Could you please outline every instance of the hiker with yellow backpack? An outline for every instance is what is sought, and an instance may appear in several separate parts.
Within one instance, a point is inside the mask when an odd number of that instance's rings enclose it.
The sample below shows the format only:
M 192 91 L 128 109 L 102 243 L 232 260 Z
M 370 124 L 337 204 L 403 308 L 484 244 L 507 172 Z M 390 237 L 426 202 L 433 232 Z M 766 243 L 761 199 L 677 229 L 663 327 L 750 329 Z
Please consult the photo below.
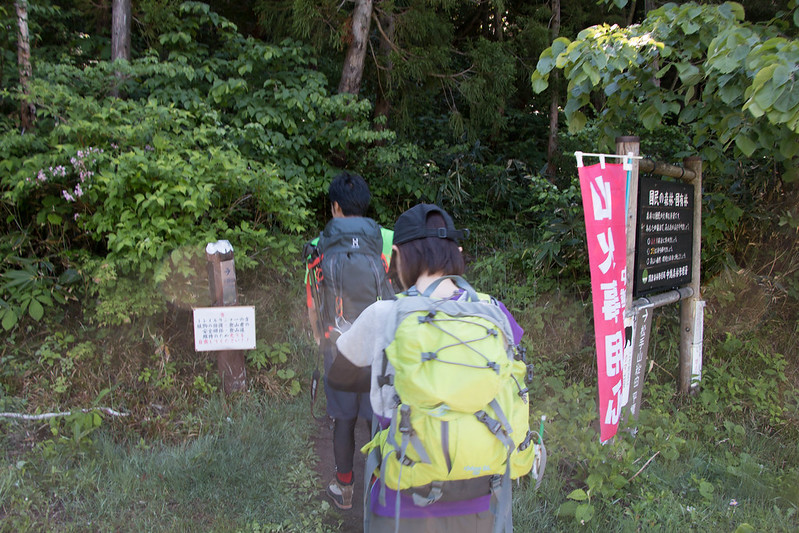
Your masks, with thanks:
M 528 387 L 533 372 L 518 344 L 523 332 L 506 307 L 487 295 L 478 293 L 461 277 L 465 267 L 458 240 L 468 235 L 468 230 L 457 230 L 449 214 L 432 204 L 419 204 L 403 213 L 395 224 L 392 264 L 405 291 L 395 300 L 380 301 L 370 305 L 337 341 L 338 358 L 357 368 L 371 367 L 370 401 L 374 415 L 372 440 L 361 450 L 368 454 L 365 468 L 364 525 L 365 533 L 402 532 L 471 532 L 512 531 L 511 504 L 511 481 L 533 471 L 539 481 L 545 455 L 541 435 L 529 430 Z

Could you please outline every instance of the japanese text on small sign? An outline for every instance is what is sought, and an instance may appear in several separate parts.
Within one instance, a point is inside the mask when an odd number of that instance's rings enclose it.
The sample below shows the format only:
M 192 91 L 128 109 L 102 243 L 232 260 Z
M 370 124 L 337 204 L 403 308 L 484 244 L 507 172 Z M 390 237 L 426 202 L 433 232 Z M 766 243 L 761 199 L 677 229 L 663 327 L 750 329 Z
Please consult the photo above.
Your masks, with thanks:
M 255 316 L 254 307 L 248 306 L 228 306 L 224 307 L 194 308 L 194 329 L 195 351 L 241 350 L 254 349 L 256 344 L 255 329 Z

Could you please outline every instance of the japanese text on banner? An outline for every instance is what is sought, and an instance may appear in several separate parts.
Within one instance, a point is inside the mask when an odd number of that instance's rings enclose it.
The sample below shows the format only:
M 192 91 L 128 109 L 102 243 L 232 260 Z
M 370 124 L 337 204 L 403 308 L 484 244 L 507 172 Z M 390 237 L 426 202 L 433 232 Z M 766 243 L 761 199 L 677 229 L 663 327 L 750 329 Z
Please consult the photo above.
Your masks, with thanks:
M 603 443 L 616 434 L 622 406 L 623 360 L 625 342 L 624 313 L 626 298 L 626 217 L 625 210 L 626 172 L 621 164 L 595 165 L 578 168 L 585 217 L 591 279 L 598 376 L 600 439 Z

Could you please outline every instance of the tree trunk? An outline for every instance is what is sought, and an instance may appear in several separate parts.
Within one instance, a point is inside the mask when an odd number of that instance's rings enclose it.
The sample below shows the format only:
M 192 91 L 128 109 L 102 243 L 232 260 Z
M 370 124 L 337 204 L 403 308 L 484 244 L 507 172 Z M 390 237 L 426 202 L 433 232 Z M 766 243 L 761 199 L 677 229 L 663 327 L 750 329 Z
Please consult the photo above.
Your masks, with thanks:
M 111 61 L 118 59 L 124 59 L 130 62 L 131 56 L 131 0 L 113 0 L 112 9 L 112 32 Z
M 340 94 L 346 93 L 355 95 L 359 94 L 368 40 L 373 4 L 372 0 L 357 0 L 352 16 L 351 43 L 346 55 L 340 83 L 338 90 Z
M 113 0 L 112 7 L 112 23 L 111 62 L 121 59 L 126 61 L 130 61 L 131 51 L 131 0 Z M 111 95 L 117 99 L 119 96 L 119 86 L 123 76 L 121 72 L 116 71 L 115 76 L 118 81 L 114 85 L 111 90 Z
M 386 121 L 375 125 L 375 129 L 379 131 L 387 128 L 388 121 L 391 105 L 388 95 L 391 89 L 393 64 L 390 57 L 395 31 L 395 22 L 393 13 L 380 13 L 378 21 L 380 32 L 379 56 L 382 61 L 382 65 L 378 65 L 378 91 L 374 114 L 374 118 L 385 117 Z
M 15 4 L 18 23 L 18 66 L 22 96 L 21 99 L 20 111 L 21 127 L 24 132 L 33 126 L 35 119 L 35 108 L 29 99 L 30 92 L 29 81 L 32 76 L 32 70 L 30 54 L 30 45 L 28 25 L 27 0 L 18 0 Z
M 551 104 L 550 107 L 550 130 L 548 142 L 547 161 L 547 174 L 554 175 L 556 171 L 554 160 L 558 147 L 557 143 L 559 108 L 559 70 L 555 69 L 550 79 Z M 551 36 L 553 42 L 559 35 L 561 10 L 560 9 L 560 0 L 551 0 L 552 8 L 552 17 Z
M 503 22 L 503 16 L 506 10 L 501 10 L 499 6 L 497 6 L 494 13 L 495 21 L 495 37 L 498 42 L 502 42 L 504 39 Z
M 627 18 L 627 26 L 629 26 L 633 24 L 635 16 L 636 0 L 634 0 L 630 2 L 630 7 L 629 12 Z
M 645 0 L 644 6 L 645 12 L 644 16 L 648 16 L 649 12 L 653 11 L 656 7 L 653 0 Z M 652 64 L 653 72 L 657 72 L 659 69 L 659 58 L 655 57 Z M 656 87 L 660 87 L 661 81 L 659 78 L 653 77 L 653 83 Z

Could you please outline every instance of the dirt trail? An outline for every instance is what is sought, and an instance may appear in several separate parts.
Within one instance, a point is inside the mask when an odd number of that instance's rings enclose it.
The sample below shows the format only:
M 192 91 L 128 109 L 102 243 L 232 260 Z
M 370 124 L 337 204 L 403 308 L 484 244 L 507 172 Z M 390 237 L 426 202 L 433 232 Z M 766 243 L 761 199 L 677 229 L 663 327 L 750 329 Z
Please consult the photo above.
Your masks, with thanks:
M 364 457 L 359 450 L 369 439 L 369 431 L 366 424 L 360 419 L 356 425 L 355 435 L 356 449 L 354 460 L 354 485 L 353 506 L 351 510 L 339 510 L 325 492 L 326 486 L 335 474 L 335 464 L 333 456 L 332 439 L 332 421 L 326 415 L 316 421 L 317 430 L 313 438 L 314 442 L 314 448 L 319 459 L 316 468 L 319 484 L 318 499 L 328 501 L 333 509 L 331 513 L 332 518 L 328 525 L 335 527 L 340 523 L 339 531 L 346 533 L 357 533 L 363 531 L 363 479 Z

